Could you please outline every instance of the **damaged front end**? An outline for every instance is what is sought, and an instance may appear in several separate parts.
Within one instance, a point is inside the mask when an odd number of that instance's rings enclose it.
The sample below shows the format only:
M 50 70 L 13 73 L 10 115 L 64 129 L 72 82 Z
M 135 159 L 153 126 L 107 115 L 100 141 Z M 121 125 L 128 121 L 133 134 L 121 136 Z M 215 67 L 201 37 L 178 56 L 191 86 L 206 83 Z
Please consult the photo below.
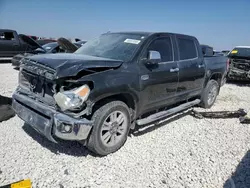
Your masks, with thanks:
M 244 59 L 232 59 L 234 58 L 230 59 L 230 64 L 228 74 L 228 79 L 231 80 L 235 80 L 250 81 L 250 60 Z
M 19 85 L 13 95 L 13 108 L 18 116 L 40 133 L 49 139 L 50 141 L 57 142 L 57 138 L 65 140 L 74 140 L 83 141 L 87 139 L 92 127 L 92 122 L 88 119 L 89 109 L 88 98 L 93 88 L 93 83 L 83 81 L 79 83 L 77 80 L 77 74 L 71 72 L 74 76 L 63 77 L 59 76 L 58 71 L 47 66 L 45 66 L 29 59 L 23 59 L 22 62 L 19 74 Z M 84 69 L 82 70 L 78 69 L 82 77 L 84 73 L 87 75 L 95 73 L 94 69 L 90 70 Z M 61 72 L 65 74 L 65 70 Z

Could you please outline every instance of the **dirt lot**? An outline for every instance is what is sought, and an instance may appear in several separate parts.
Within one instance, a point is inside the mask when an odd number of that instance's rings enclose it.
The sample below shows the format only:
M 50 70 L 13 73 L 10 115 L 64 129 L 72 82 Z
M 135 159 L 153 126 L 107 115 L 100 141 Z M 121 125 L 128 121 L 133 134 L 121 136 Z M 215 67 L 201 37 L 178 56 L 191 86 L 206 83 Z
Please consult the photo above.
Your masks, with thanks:
M 43 138 L 16 116 L 6 121 L 0 123 L 0 185 L 6 184 L 23 179 L 31 179 L 34 187 L 139 187 L 188 187 L 192 188 L 209 187 L 222 187 L 227 188 L 250 187 L 250 125 L 244 125 L 239 123 L 238 119 L 196 119 L 187 113 L 177 114 L 177 115 L 158 125 L 145 127 L 136 131 L 130 136 L 122 149 L 115 153 L 102 158 L 94 156 L 78 143 L 74 142 L 64 142 L 58 145 L 52 143 Z M 246 85 L 226 84 L 222 89 L 215 105 L 210 111 L 229 110 L 236 110 L 240 108 L 244 108 L 248 110 L 250 107 L 250 87 Z M 17 84 L 18 76 L 18 71 L 14 70 L 10 64 L 0 64 L 0 95 L 10 97 Z M 202 109 L 196 109 L 200 111 L 205 111 Z

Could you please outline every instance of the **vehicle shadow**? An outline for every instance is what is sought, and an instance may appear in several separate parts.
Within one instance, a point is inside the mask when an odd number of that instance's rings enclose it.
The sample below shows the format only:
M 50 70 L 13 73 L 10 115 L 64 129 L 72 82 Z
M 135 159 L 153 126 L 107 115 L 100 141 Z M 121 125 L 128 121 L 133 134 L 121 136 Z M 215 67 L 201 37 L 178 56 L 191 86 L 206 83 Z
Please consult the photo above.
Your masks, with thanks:
M 11 60 L 0 60 L 0 64 L 7 64 L 11 63 Z
M 98 155 L 97 155 L 89 150 L 81 144 L 78 142 L 61 140 L 60 139 L 58 143 L 54 143 L 48 140 L 43 136 L 41 135 L 29 125 L 25 123 L 24 124 L 22 128 L 29 136 L 43 147 L 46 148 L 55 154 L 59 154 L 62 153 L 67 155 L 76 156 L 78 157 L 90 155 L 94 157 L 103 157 Z M 129 136 L 131 136 L 131 134 L 135 136 L 140 136 L 147 133 L 157 129 L 165 125 L 166 124 L 191 114 L 191 110 L 188 111 L 180 114 L 178 114 L 173 117 L 168 118 L 167 120 L 161 120 L 165 122 L 156 123 L 152 126 L 149 127 L 145 126 L 138 126 L 133 130 L 130 132 Z M 144 131 L 139 129 L 144 128 Z
M 41 135 L 29 125 L 25 123 L 24 124 L 22 128 L 29 136 L 43 147 L 46 148 L 52 152 L 52 153 L 57 154 L 63 153 L 64 154 L 79 157 L 90 155 L 96 157 L 98 157 L 93 153 L 91 152 L 85 147 L 80 143 L 75 141 L 71 141 L 59 140 L 58 143 L 54 143 L 48 140 L 43 136 Z
M 235 172 L 232 175 L 224 184 L 223 188 L 249 188 L 250 186 L 250 149 L 243 158 L 237 167 Z
M 0 122 L 9 120 L 11 118 L 15 116 L 15 114 L 14 110 L 13 110 L 11 105 L 12 103 L 12 98 L 11 98 L 4 96 L 0 95 Z
M 229 84 L 233 84 L 241 87 L 249 87 L 250 85 L 250 81 L 240 81 L 234 80 L 236 81 L 230 80 L 229 80 L 225 83 Z
M 191 115 L 192 111 L 191 109 L 185 112 L 180 112 L 177 114 L 171 116 L 167 118 L 160 121 L 160 122 L 144 126 L 139 126 L 137 125 L 134 130 L 131 130 L 129 136 L 133 135 L 134 136 L 140 136 L 155 130 L 162 127 L 163 126 L 165 126 L 167 124 L 177 120 L 188 115 Z
M 18 67 L 13 67 L 14 70 L 19 71 L 21 69 Z

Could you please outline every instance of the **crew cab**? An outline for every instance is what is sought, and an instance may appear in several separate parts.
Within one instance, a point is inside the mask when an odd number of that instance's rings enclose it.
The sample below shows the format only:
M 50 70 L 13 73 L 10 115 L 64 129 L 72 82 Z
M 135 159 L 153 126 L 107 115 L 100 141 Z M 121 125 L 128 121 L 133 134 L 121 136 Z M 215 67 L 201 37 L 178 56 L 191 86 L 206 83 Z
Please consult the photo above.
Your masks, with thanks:
M 227 72 L 226 58 L 222 56 L 204 57 L 200 44 L 195 37 L 181 34 L 169 33 L 130 32 L 104 33 L 96 39 L 90 40 L 75 52 L 71 54 L 50 54 L 36 55 L 22 59 L 19 74 L 19 85 L 13 95 L 13 108 L 18 116 L 51 141 L 57 143 L 61 139 L 78 141 L 99 155 L 107 155 L 118 150 L 123 146 L 126 141 L 129 131 L 137 126 L 152 124 L 160 121 L 173 114 L 197 105 L 207 108 L 212 107 L 223 83 Z
M 235 80 L 250 81 L 250 46 L 237 46 L 230 51 L 228 55 L 229 61 L 229 69 L 227 77 L 228 80 Z

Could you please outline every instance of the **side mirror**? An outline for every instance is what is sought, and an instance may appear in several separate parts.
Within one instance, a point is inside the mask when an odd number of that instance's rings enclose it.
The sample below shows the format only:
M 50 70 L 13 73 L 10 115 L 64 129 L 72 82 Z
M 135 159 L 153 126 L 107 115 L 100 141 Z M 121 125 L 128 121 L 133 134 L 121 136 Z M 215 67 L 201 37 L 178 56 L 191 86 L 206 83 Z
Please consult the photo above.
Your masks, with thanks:
M 149 51 L 148 54 L 148 63 L 151 64 L 157 64 L 161 62 L 161 56 L 159 52 L 157 51 Z

